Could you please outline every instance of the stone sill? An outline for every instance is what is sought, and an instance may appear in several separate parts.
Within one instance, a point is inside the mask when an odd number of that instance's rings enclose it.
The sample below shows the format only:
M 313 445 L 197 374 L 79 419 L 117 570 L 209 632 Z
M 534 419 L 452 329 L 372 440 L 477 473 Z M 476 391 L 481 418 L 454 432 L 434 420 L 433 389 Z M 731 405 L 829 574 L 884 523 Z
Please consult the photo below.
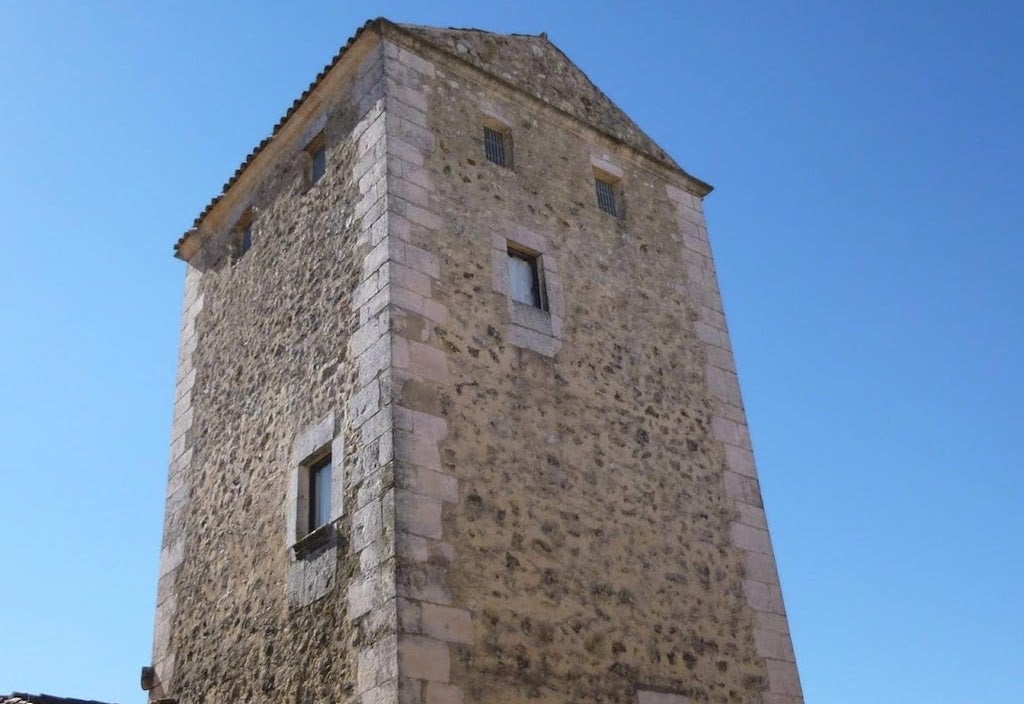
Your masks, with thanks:
M 302 560 L 326 548 L 338 545 L 340 537 L 332 522 L 318 528 L 297 541 L 291 548 L 295 560 Z

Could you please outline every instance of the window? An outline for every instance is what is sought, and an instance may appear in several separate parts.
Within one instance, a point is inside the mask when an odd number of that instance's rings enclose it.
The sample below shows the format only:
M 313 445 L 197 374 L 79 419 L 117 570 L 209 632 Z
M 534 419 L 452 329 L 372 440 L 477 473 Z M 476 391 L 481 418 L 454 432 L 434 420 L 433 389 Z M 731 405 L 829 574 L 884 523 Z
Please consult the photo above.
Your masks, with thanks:
M 548 309 L 539 263 L 539 256 L 509 247 L 507 251 L 508 255 L 509 293 L 513 300 L 544 310 Z
M 329 523 L 331 519 L 331 502 L 332 462 L 331 455 L 327 456 L 309 467 L 308 478 L 308 528 L 311 533 Z
M 239 247 L 239 256 L 243 255 L 251 248 L 252 242 L 252 224 L 250 223 L 243 228 Z
M 307 145 L 305 150 L 308 157 L 308 178 L 310 186 L 314 185 L 326 174 L 326 153 L 323 134 L 321 133 Z
M 511 137 L 510 132 L 506 129 L 501 129 L 496 127 L 484 125 L 484 137 L 486 158 L 491 162 L 499 166 L 507 168 L 511 168 Z
M 616 200 L 616 187 L 614 182 L 605 177 L 600 174 L 595 174 L 595 184 L 597 200 L 600 209 L 605 212 L 614 216 L 618 216 L 618 210 Z
M 234 250 L 235 254 L 234 259 L 236 261 L 246 254 L 250 249 L 253 243 L 254 234 L 253 229 L 253 217 L 251 209 L 245 212 L 239 220 L 235 228 L 235 243 Z

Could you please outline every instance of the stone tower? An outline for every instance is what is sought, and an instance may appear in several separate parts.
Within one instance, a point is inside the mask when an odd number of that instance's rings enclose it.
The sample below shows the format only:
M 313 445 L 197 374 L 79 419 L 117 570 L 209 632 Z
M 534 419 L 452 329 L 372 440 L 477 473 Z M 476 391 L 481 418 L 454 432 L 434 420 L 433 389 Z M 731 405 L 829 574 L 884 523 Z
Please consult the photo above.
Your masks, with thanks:
M 254 150 L 175 247 L 187 270 L 150 698 L 187 704 L 241 702 L 411 704 L 612 702 L 650 704 L 696 702 L 796 704 L 802 697 L 702 209 L 711 187 L 682 170 L 545 37 L 399 25 L 379 18 L 362 27 Z

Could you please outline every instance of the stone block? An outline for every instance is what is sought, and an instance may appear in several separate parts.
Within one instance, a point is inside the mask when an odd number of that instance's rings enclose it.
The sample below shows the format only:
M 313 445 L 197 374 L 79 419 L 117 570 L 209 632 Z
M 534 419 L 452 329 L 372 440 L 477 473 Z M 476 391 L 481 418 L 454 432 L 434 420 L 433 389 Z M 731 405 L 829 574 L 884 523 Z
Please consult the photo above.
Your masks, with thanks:
M 545 356 L 554 357 L 561 348 L 562 343 L 558 338 L 516 325 L 509 325 L 507 329 L 507 342 L 515 346 L 531 350 Z
M 447 566 L 426 562 L 425 564 L 403 564 L 396 577 L 396 593 L 400 596 L 411 599 L 445 605 L 451 605 L 452 601 L 451 594 L 446 584 L 447 578 Z
M 795 662 L 795 657 L 789 635 L 773 630 L 756 628 L 754 632 L 754 640 L 757 653 L 762 657 L 791 662 Z
M 690 704 L 690 700 L 682 695 L 676 693 L 644 690 L 637 690 L 637 700 L 638 704 Z
M 433 64 L 408 50 L 403 48 L 399 48 L 397 57 L 399 62 L 410 68 L 431 78 L 435 77 L 435 72 Z
M 451 663 L 449 647 L 446 643 L 430 638 L 419 636 L 406 636 L 399 642 L 398 652 L 399 673 L 404 677 L 444 683 L 449 681 Z
M 737 507 L 739 515 L 738 522 L 742 524 L 766 531 L 768 527 L 765 514 L 762 508 L 742 503 L 737 503 Z
M 763 506 L 758 481 L 753 478 L 744 476 L 731 471 L 726 471 L 723 477 L 727 496 L 738 501 L 759 507 Z
M 358 704 L 395 704 L 398 700 L 398 684 L 397 680 L 391 680 L 358 694 Z
M 396 260 L 408 267 L 435 279 L 440 278 L 440 266 L 438 258 L 433 254 L 417 246 L 403 242 L 400 246 L 396 246 L 395 255 Z
M 441 467 L 440 454 L 436 442 L 415 434 L 401 431 L 396 431 L 394 436 L 395 440 L 395 455 L 398 460 L 417 466 L 440 471 Z
M 414 165 L 421 166 L 425 163 L 425 158 L 422 151 L 417 147 L 396 135 L 391 135 L 387 141 L 387 152 L 389 156 L 401 159 Z
M 430 297 L 432 288 L 430 277 L 416 270 L 397 263 L 392 263 L 390 273 L 391 279 L 395 284 L 411 291 L 425 297 Z
M 765 662 L 768 673 L 769 685 L 769 691 L 774 694 L 778 694 L 796 697 L 803 697 L 796 665 L 792 662 L 768 659 Z
M 473 635 L 472 621 L 470 612 L 460 609 L 428 603 L 422 603 L 422 625 L 424 634 L 442 641 L 465 643 L 472 643 Z
M 435 539 L 439 539 L 443 536 L 442 515 L 442 504 L 440 500 L 401 489 L 396 491 L 396 518 L 397 528 L 413 534 Z
M 163 577 L 169 574 L 180 566 L 184 558 L 184 540 L 180 539 L 163 548 L 161 554 L 159 576 Z
M 787 618 L 781 614 L 763 611 L 756 613 L 757 623 L 758 628 L 786 634 L 790 633 Z
M 777 570 L 774 557 L 770 554 L 748 551 L 745 555 L 746 576 L 750 579 L 768 584 L 778 584 Z
M 783 605 L 779 596 L 779 592 L 770 585 L 747 579 L 743 581 L 743 590 L 750 607 L 756 611 L 764 611 L 772 613 L 780 614 L 784 613 Z
M 366 692 L 389 681 L 396 679 L 398 675 L 398 652 L 399 646 L 397 636 L 384 637 L 376 643 L 369 644 L 360 649 L 357 660 L 357 692 Z
M 772 553 L 770 540 L 768 531 L 738 522 L 734 522 L 730 524 L 730 532 L 732 541 L 735 546 L 744 550 L 769 555 Z
M 729 470 L 738 474 L 748 477 L 753 478 L 757 477 L 753 453 L 750 449 L 739 447 L 735 445 L 726 445 L 725 449 L 727 466 Z
M 455 477 L 423 467 L 410 466 L 402 468 L 398 482 L 401 486 L 417 493 L 438 499 L 445 502 L 454 503 L 459 500 L 459 483 Z
M 352 517 L 351 534 L 351 544 L 353 552 L 357 553 L 374 541 L 380 538 L 382 534 L 382 515 L 380 501 L 372 501 L 365 506 L 355 511 Z
M 355 392 L 352 396 L 349 405 L 349 421 L 353 428 L 358 428 L 377 413 L 380 408 L 380 386 L 375 378 Z
M 447 357 L 444 351 L 421 342 L 409 341 L 409 371 L 413 374 L 434 381 L 445 381 L 448 377 Z
M 424 698 L 426 704 L 464 704 L 464 698 L 463 691 L 458 687 L 437 682 L 428 682 L 425 687 Z

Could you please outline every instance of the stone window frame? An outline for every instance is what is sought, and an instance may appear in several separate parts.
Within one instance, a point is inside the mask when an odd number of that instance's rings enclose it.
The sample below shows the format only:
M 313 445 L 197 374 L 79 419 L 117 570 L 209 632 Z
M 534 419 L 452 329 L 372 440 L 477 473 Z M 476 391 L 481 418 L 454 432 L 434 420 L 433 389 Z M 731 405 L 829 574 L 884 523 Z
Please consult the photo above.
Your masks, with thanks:
M 331 541 L 335 533 L 335 524 L 344 516 L 344 485 L 343 476 L 344 440 L 337 432 L 338 424 L 337 413 L 332 412 L 316 423 L 309 426 L 299 433 L 293 444 L 287 503 L 287 525 L 286 544 L 292 559 L 301 559 Z M 330 509 L 330 516 L 326 524 L 314 530 L 310 531 L 310 494 L 309 490 L 310 470 L 330 455 L 332 467 Z
M 510 294 L 515 302 L 532 305 L 543 311 L 548 311 L 548 306 L 545 279 L 540 255 L 533 251 L 528 251 L 511 243 L 507 250 L 508 256 L 506 260 L 507 267 L 511 270 L 513 259 L 520 260 L 528 265 L 530 274 L 530 285 L 535 302 L 530 303 L 514 297 L 513 277 L 510 270 Z
M 546 237 L 520 226 L 508 232 L 497 232 L 492 234 L 492 289 L 505 297 L 509 318 L 506 341 L 515 346 L 532 350 L 543 355 L 553 357 L 560 349 L 563 342 L 565 311 L 564 291 L 556 259 Z M 514 300 L 511 295 L 508 267 L 509 248 L 537 256 L 537 264 L 547 306 L 543 309 Z
M 326 108 L 322 113 L 309 121 L 302 133 L 296 140 L 297 145 L 301 145 L 296 158 L 300 160 L 301 173 L 302 183 L 299 189 L 309 192 L 327 176 L 329 161 L 326 149 L 326 131 L 328 116 Z M 312 178 L 312 162 L 314 150 L 324 147 L 325 171 L 322 177 L 314 182 Z
M 248 252 L 251 248 L 254 241 L 254 235 L 253 230 L 255 222 L 255 218 L 252 206 L 245 208 L 232 227 L 232 234 L 231 257 L 232 263 L 236 263 L 242 259 Z
M 621 166 L 606 154 L 591 154 L 591 165 L 595 182 L 595 198 L 599 199 L 596 193 L 597 181 L 601 181 L 610 185 L 612 190 L 615 212 L 608 211 L 598 203 L 600 211 L 619 219 L 624 217 L 625 207 L 623 193 L 623 185 L 624 172 Z
M 326 145 L 324 131 L 321 129 L 313 138 L 308 141 L 303 149 L 305 156 L 305 176 L 307 188 L 314 188 L 327 174 L 327 158 Z M 323 172 L 317 177 L 315 170 L 316 155 L 322 153 L 324 162 L 323 167 Z
M 302 429 L 295 437 L 291 453 L 285 511 L 286 523 L 285 549 L 288 555 L 287 584 L 287 602 L 290 609 L 302 608 L 326 596 L 334 589 L 338 555 L 346 548 L 336 525 L 344 514 L 344 439 L 340 432 L 343 418 L 341 412 L 333 411 L 317 422 Z M 323 459 L 329 452 L 332 459 L 331 514 L 327 525 L 311 533 L 302 536 L 303 522 L 308 523 L 308 469 L 319 459 Z
M 486 131 L 484 137 L 484 147 L 486 163 L 515 173 L 515 147 L 511 123 L 495 111 L 484 109 L 481 121 L 483 128 L 492 130 L 500 134 L 503 140 L 504 164 L 499 164 L 491 160 L 486 153 Z

